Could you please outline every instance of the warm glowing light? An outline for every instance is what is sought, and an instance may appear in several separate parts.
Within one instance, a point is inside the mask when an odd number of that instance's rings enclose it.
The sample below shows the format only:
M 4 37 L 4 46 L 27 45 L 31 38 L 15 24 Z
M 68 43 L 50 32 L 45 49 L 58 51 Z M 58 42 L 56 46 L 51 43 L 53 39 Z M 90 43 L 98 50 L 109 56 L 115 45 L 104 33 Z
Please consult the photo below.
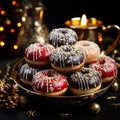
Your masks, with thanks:
M 98 33 L 98 41 L 101 42 L 103 41 L 103 37 L 101 33 Z
M 5 21 L 7 25 L 11 25 L 11 21 L 12 20 L 6 19 L 6 21 Z
M 20 5 L 14 0 L 10 3 L 13 5 L 17 7 Z
M 25 22 L 26 20 L 26 18 L 24 17 L 22 17 L 22 21 Z
M 14 33 L 15 31 L 12 27 L 10 31 L 12 33 Z
M 96 18 L 91 18 L 92 25 L 96 25 L 97 21 Z
M 73 17 L 75 18 L 71 18 L 71 25 L 79 25 L 80 23 L 80 17 Z
M 13 47 L 15 50 L 18 49 L 18 45 L 15 44 Z
M 80 22 L 81 26 L 86 26 L 87 24 L 87 18 L 85 14 L 83 14 L 81 20 L 81 24 Z
M 1 12 L 1 15 L 5 15 L 6 13 L 3 9 Z
M 2 40 L 0 43 L 0 46 L 4 46 L 5 44 Z
M 13 0 L 12 3 L 12 5 L 16 5 L 16 1 Z
M 21 27 L 22 24 L 19 22 L 17 24 L 18 27 Z
M 117 55 L 118 51 L 116 48 L 113 52 L 114 52 L 115 55 L 116 53 Z
M 40 21 L 42 21 L 43 17 L 43 15 L 44 11 L 42 9 L 40 12 Z
M 0 29 L 0 31 L 4 31 L 4 27 L 1 26 Z

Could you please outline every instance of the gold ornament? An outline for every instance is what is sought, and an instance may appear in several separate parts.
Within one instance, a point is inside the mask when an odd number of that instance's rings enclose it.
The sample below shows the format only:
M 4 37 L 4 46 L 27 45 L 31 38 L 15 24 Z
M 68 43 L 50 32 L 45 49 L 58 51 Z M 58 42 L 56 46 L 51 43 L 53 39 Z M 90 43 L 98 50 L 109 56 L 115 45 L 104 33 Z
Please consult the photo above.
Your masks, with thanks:
M 90 109 L 92 113 L 97 114 L 100 112 L 101 108 L 99 104 L 95 102 L 90 105 Z
M 118 91 L 119 89 L 119 85 L 116 81 L 111 87 L 112 90 L 114 91 Z

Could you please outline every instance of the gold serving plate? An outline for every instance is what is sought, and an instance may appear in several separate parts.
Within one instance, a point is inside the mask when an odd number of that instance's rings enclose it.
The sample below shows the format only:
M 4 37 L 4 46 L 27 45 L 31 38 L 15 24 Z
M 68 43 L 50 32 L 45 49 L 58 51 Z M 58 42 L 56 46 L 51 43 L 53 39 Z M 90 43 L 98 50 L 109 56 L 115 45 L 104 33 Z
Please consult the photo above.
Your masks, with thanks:
M 19 71 L 21 67 L 25 62 L 24 58 L 21 58 L 20 60 L 16 62 L 12 69 L 12 73 L 11 76 L 12 78 L 19 87 L 23 90 L 26 95 L 30 95 L 28 96 L 34 99 L 32 100 L 36 100 L 36 102 L 41 103 L 46 105 L 50 105 L 61 106 L 59 107 L 64 106 L 64 107 L 67 106 L 74 106 L 83 105 L 92 101 L 100 96 L 108 90 L 113 84 L 116 80 L 116 77 L 109 83 L 105 85 L 102 85 L 102 88 L 99 90 L 95 92 L 88 94 L 75 96 L 70 93 L 69 94 L 69 90 L 65 95 L 61 96 L 49 96 L 41 94 L 38 93 L 33 90 L 32 87 L 30 88 L 27 87 L 22 84 L 20 80 Z

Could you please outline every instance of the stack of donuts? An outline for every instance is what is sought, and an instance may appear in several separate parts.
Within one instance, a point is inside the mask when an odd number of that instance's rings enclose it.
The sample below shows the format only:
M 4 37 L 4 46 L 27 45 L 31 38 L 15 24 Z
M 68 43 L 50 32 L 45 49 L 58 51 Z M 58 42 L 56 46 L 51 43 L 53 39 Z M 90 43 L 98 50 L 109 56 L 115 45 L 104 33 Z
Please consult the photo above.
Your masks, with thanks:
M 117 66 L 114 60 L 110 57 L 106 55 L 101 55 L 101 52 L 99 46 L 95 43 L 91 41 L 85 40 L 78 40 L 78 37 L 75 31 L 69 28 L 54 28 L 49 34 L 47 43 L 35 43 L 31 44 L 25 49 L 24 54 L 24 58 L 25 62 L 21 67 L 19 71 L 20 78 L 21 82 L 25 85 L 29 85 L 36 92 L 45 95 L 60 96 L 65 95 L 68 91 L 73 95 L 79 95 L 88 94 L 96 91 L 101 89 L 102 85 L 108 83 L 114 79 L 114 78 L 117 74 Z

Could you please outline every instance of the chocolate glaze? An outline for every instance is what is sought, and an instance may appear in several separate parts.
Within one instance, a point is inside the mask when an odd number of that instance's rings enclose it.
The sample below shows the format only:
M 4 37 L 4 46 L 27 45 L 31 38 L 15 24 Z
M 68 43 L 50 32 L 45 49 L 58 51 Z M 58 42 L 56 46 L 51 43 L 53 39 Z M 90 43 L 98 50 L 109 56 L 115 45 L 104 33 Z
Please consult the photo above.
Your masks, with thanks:
M 58 28 L 54 29 L 49 33 L 48 38 L 48 42 L 54 46 L 54 47 L 58 47 L 64 45 L 73 45 L 78 39 L 77 33 L 73 30 L 69 28 Z
M 86 90 L 97 87 L 100 83 L 101 85 L 102 80 L 101 82 L 101 77 L 99 73 L 100 72 L 98 72 L 93 69 L 85 67 L 82 68 L 82 69 L 72 74 L 68 77 L 69 85 L 70 87 L 75 88 L 81 90 Z
M 80 48 L 75 48 L 74 46 L 70 45 L 65 45 L 60 47 L 59 47 L 54 50 L 54 51 L 50 56 L 50 62 L 54 64 L 54 65 L 63 68 L 61 67 L 66 67 L 71 66 L 78 65 L 80 64 L 84 61 L 85 57 L 83 50 Z
M 26 63 L 22 65 L 19 72 L 20 78 L 24 80 L 25 81 L 32 81 L 33 76 L 40 70 L 36 68 L 34 68 L 30 66 Z

